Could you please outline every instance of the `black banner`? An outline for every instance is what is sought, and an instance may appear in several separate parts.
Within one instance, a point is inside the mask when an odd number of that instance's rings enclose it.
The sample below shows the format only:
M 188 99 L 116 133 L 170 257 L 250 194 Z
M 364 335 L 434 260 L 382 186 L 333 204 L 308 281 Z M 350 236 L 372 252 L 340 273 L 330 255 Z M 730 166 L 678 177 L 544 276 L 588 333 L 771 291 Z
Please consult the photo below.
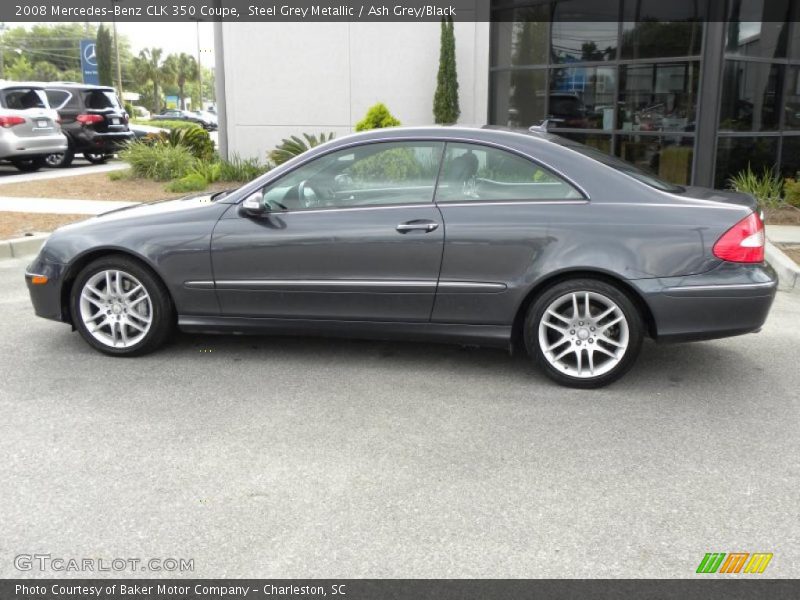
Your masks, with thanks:
M 201 580 L 161 579 L 126 579 L 0 580 L 0 600 L 285 600 L 329 598 L 347 600 L 574 600 L 582 599 L 601 600 L 643 599 L 652 600 L 758 600 L 762 599 L 779 600 L 800 597 L 800 580 L 724 579 L 704 579 L 699 575 L 697 579 L 677 580 L 374 580 L 322 579 L 300 580 L 269 580 L 205 579 Z

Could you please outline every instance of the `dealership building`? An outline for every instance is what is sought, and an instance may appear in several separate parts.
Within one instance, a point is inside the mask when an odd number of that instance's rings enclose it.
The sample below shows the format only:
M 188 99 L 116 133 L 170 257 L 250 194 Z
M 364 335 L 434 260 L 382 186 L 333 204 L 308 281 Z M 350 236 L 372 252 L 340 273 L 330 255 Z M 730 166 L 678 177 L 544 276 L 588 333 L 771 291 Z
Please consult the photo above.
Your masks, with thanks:
M 775 165 L 788 177 L 800 170 L 800 23 L 796 23 L 800 0 L 567 0 L 553 1 L 465 0 L 456 3 L 459 21 L 454 24 L 461 108 L 460 123 L 501 125 L 526 128 L 547 118 L 551 130 L 638 164 L 675 183 L 724 186 L 728 177 L 749 166 L 757 170 Z M 218 105 L 221 123 L 220 145 L 223 153 L 261 157 L 285 136 L 302 133 L 349 133 L 374 102 L 384 102 L 404 125 L 430 125 L 439 55 L 439 24 L 435 22 L 343 23 L 218 23 L 216 29 Z

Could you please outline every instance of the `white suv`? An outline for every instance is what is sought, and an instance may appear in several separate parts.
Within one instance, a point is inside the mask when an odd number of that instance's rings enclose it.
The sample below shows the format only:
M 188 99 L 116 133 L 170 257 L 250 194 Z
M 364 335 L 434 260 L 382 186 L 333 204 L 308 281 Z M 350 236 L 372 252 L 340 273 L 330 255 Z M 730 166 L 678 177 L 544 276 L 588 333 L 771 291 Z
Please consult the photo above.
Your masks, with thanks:
M 34 171 L 45 165 L 45 157 L 54 153 L 64 152 L 67 147 L 67 140 L 61 130 L 57 111 L 50 108 L 43 88 L 32 84 L 4 81 L 0 81 L 0 160 L 7 161 L 22 171 Z

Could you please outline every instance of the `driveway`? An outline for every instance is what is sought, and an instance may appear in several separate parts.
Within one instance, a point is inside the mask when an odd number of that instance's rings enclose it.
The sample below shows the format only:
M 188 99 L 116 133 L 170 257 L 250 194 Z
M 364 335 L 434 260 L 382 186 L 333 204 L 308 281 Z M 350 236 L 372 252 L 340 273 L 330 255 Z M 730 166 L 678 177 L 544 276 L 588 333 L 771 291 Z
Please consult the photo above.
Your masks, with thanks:
M 781 294 L 761 334 L 691 345 L 645 347 L 636 368 L 617 385 L 597 392 L 558 388 L 529 367 L 526 359 L 494 350 L 431 345 L 290 338 L 183 336 L 160 353 L 138 359 L 112 359 L 93 352 L 66 326 L 34 318 L 22 279 L 24 260 L 0 262 L 0 382 L 0 523 L 0 577 L 44 575 L 14 570 L 13 557 L 21 553 L 71 557 L 175 557 L 195 559 L 193 577 L 692 577 L 705 552 L 773 552 L 765 577 L 800 577 L 800 294 Z

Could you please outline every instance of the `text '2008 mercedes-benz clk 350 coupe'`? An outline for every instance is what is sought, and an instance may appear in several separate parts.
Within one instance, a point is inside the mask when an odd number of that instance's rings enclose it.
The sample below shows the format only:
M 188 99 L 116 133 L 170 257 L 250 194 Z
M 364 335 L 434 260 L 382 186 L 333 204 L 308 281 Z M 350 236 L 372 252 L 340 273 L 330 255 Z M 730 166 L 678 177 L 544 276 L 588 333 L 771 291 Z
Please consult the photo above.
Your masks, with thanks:
M 72 324 L 92 347 L 112 356 L 140 355 L 161 346 L 175 326 L 188 332 L 333 335 L 387 339 L 415 339 L 508 347 L 519 342 L 548 376 L 560 383 L 577 387 L 600 387 L 620 377 L 633 365 L 645 335 L 659 341 L 705 340 L 757 331 L 765 321 L 776 292 L 776 275 L 764 261 L 764 227 L 753 198 L 745 194 L 671 185 L 601 152 L 545 132 L 524 133 L 482 128 L 387 128 L 344 137 L 316 147 L 234 191 L 138 206 L 109 213 L 55 231 L 25 274 L 37 315 Z

